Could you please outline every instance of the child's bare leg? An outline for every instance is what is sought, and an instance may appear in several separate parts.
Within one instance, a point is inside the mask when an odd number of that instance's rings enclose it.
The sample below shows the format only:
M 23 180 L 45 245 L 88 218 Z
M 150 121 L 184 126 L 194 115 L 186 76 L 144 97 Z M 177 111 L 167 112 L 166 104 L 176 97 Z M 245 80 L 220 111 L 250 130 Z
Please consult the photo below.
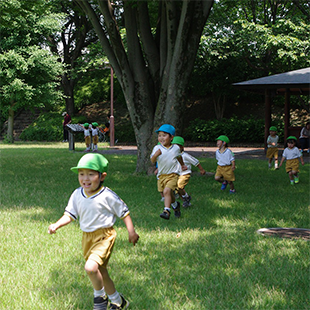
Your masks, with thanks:
M 178 192 L 181 197 L 185 195 L 186 193 L 186 191 L 184 189 L 178 188 Z
M 170 205 L 175 201 L 175 198 L 173 194 L 171 189 L 167 187 L 166 187 L 163 192 L 164 198 L 165 198 L 164 202 L 165 208 L 170 209 Z
M 97 290 L 101 290 L 103 287 L 104 286 L 103 279 L 101 272 L 99 271 L 99 267 L 98 263 L 92 260 L 87 260 L 87 261 L 85 264 L 85 270 L 92 283 L 94 289 Z
M 224 181 L 223 177 L 221 176 L 215 176 L 215 180 L 221 183 L 225 182 Z
M 294 176 L 293 171 L 290 171 L 289 173 L 289 177 L 290 181 L 293 181 L 294 180 Z
M 230 185 L 230 190 L 234 190 L 234 185 L 232 181 L 228 181 L 229 187 Z
M 114 294 L 116 290 L 115 287 L 114 283 L 110 277 L 106 268 L 104 267 L 100 267 L 99 269 L 102 276 L 103 281 L 103 285 L 105 290 L 108 295 L 110 295 Z

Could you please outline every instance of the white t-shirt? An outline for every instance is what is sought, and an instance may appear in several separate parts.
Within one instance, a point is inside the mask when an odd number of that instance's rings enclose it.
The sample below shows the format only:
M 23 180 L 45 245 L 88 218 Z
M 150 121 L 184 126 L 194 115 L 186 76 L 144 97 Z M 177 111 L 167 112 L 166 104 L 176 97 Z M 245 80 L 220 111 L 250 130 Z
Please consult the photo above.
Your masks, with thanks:
M 154 147 L 150 156 L 151 159 L 155 153 L 158 149 L 160 149 L 162 154 L 161 155 L 157 157 L 158 172 L 157 175 L 158 177 L 163 174 L 170 174 L 174 173 L 178 174 L 180 173 L 179 168 L 179 163 L 177 159 L 177 157 L 181 156 L 181 152 L 179 146 L 175 145 L 177 144 L 173 144 L 168 148 L 164 147 L 163 145 L 159 144 Z
M 235 160 L 234 155 L 234 154 L 230 149 L 226 148 L 222 154 L 219 150 L 220 149 L 216 150 L 216 159 L 219 161 L 216 163 L 220 166 L 224 166 L 231 165 L 231 162 Z
M 191 172 L 192 165 L 196 166 L 200 163 L 199 160 L 188 153 L 184 152 L 182 152 L 182 158 L 184 163 L 187 167 L 187 170 L 183 171 L 182 170 L 180 163 L 179 166 L 180 171 L 179 174 L 182 175 L 191 174 L 192 170 Z
M 79 220 L 81 230 L 85 232 L 91 232 L 101 228 L 113 227 L 117 217 L 122 219 L 129 214 L 129 210 L 127 206 L 121 198 L 117 194 L 107 187 L 103 187 L 95 194 L 89 197 L 85 194 L 84 189 L 81 187 L 75 190 L 72 194 L 65 209 L 65 214 L 74 220 L 80 219 Z
M 296 158 L 300 158 L 302 156 L 298 148 L 296 147 L 294 147 L 291 149 L 287 147 L 287 148 L 284 149 L 282 156 L 286 158 L 288 160 L 294 159 Z
M 88 129 L 84 129 L 84 134 L 85 138 L 86 136 L 90 136 L 90 130 Z
M 99 134 L 99 132 L 98 128 L 91 128 L 92 134 L 92 136 L 95 136 Z
M 267 139 L 267 146 L 269 148 L 275 147 L 274 148 L 278 146 L 278 142 L 279 138 L 277 135 L 274 137 L 273 138 L 270 134 Z M 268 144 L 269 143 L 275 143 L 275 145 Z

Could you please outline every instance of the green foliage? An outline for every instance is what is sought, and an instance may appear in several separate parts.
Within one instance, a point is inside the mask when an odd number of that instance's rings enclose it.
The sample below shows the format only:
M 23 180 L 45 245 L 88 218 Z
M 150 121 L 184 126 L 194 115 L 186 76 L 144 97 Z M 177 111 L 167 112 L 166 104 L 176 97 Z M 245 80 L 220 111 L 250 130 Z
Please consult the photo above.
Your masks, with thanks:
M 62 124 L 63 120 L 62 116 L 55 112 L 48 112 L 50 113 L 41 114 L 37 119 L 37 120 L 24 130 L 20 136 L 20 139 L 26 141 L 58 141 L 62 140 L 63 131 Z
M 242 142 L 245 143 L 247 142 L 262 143 L 264 142 L 264 128 L 265 124 L 263 119 L 257 119 L 253 116 L 249 116 L 241 119 L 234 116 L 234 117 L 227 119 L 224 118 L 220 120 L 205 120 L 197 119 L 191 122 L 189 126 L 186 130 L 184 134 L 184 139 L 194 142 L 214 142 L 216 138 L 220 135 L 227 135 L 232 143 Z M 278 128 L 278 133 L 280 140 L 283 139 L 283 121 L 275 119 L 272 124 Z
M 132 126 L 131 122 L 125 122 L 127 123 L 123 123 L 116 125 L 115 126 L 115 138 L 118 139 L 119 142 L 124 142 L 131 143 L 136 142 L 133 126 Z

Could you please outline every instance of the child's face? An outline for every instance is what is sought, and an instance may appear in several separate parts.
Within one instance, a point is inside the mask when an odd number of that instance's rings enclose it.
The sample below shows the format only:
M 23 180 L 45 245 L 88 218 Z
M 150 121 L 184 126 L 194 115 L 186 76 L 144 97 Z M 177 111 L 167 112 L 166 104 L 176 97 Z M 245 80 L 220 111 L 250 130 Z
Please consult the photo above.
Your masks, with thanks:
M 217 146 L 219 149 L 226 144 L 224 143 L 226 142 L 220 141 L 222 140 L 217 140 Z
M 89 196 L 93 194 L 97 191 L 99 187 L 101 182 L 103 182 L 107 174 L 106 173 L 102 173 L 100 178 L 100 175 L 98 171 L 87 169 L 79 169 L 78 172 L 78 179 L 81 186 L 84 190 L 87 195 Z
M 170 146 L 173 138 L 174 137 L 169 134 L 165 132 L 160 131 L 158 134 L 158 142 L 160 142 L 163 146 L 167 147 Z
M 277 135 L 276 134 L 276 131 L 270 131 L 270 135 L 273 136 Z
M 287 142 L 288 148 L 292 149 L 295 145 L 295 143 L 293 142 Z

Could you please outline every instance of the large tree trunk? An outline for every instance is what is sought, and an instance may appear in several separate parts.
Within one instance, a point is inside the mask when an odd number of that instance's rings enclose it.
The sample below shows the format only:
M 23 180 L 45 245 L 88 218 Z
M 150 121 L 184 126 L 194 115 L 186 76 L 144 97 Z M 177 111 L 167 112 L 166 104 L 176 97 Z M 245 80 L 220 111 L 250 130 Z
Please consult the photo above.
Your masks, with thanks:
M 11 107 L 10 107 L 8 115 L 8 120 L 7 137 L 7 142 L 12 143 L 14 143 L 14 137 L 13 133 L 14 127 L 14 109 Z
M 61 84 L 65 95 L 66 109 L 66 110 L 70 116 L 74 115 L 75 110 L 74 99 L 74 91 L 75 81 L 71 80 L 73 79 L 68 79 L 68 78 L 67 74 L 64 74 L 62 78 L 62 80 Z
M 153 146 L 157 143 L 157 138 L 154 132 L 162 123 L 169 123 L 176 127 L 177 134 L 181 134 L 179 130 L 183 118 L 182 114 L 184 109 L 184 95 L 193 66 L 203 29 L 214 1 L 211 0 L 158 1 L 159 9 L 158 23 L 155 36 L 150 25 L 147 0 L 134 2 L 124 1 L 123 12 L 125 23 L 127 48 L 124 47 L 114 14 L 114 9 L 109 1 L 98 1 L 98 5 L 104 20 L 104 26 L 100 18 L 95 12 L 89 1 L 85 0 L 77 2 L 89 17 L 99 38 L 101 45 L 111 64 L 124 93 L 136 137 L 138 152 L 136 172 L 146 172 L 150 165 L 149 157 Z

